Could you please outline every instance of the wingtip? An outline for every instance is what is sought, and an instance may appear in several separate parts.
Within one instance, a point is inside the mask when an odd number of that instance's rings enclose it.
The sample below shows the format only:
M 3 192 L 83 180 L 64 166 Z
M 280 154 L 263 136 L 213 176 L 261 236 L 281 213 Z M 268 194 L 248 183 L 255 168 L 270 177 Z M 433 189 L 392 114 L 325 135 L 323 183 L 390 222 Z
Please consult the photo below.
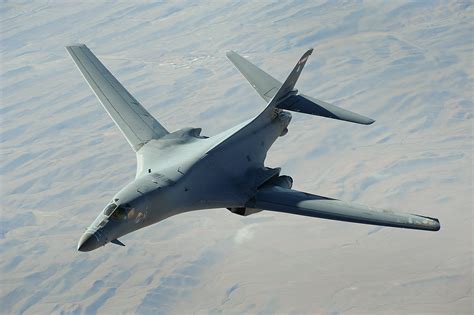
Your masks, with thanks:
M 434 225 L 433 231 L 439 231 L 441 229 L 441 225 L 439 219 L 437 218 L 429 218 L 435 222 Z
M 88 47 L 83 43 L 72 43 L 67 45 L 66 44 L 65 48 L 68 49 L 76 47 Z
M 367 120 L 365 124 L 368 125 L 372 125 L 376 120 L 369 118 L 367 118 Z
M 226 52 L 226 57 L 228 58 L 232 58 L 230 57 L 236 54 L 236 52 L 232 50 L 231 50 L 230 50 Z
M 354 116 L 349 118 L 350 119 L 342 119 L 345 120 L 355 123 L 365 125 L 370 125 L 374 123 L 375 121 L 375 120 L 355 113 L 353 113 Z M 356 117 L 353 117 L 355 116 L 356 114 Z
M 441 225 L 439 219 L 437 218 L 426 216 L 416 215 L 418 216 L 429 220 L 428 223 L 429 227 L 428 230 L 433 231 L 439 231 L 441 227 Z
M 360 124 L 367 125 L 371 125 L 376 121 L 373 119 L 368 117 L 355 113 L 352 114 L 356 117 L 352 117 L 353 119 L 352 121 Z

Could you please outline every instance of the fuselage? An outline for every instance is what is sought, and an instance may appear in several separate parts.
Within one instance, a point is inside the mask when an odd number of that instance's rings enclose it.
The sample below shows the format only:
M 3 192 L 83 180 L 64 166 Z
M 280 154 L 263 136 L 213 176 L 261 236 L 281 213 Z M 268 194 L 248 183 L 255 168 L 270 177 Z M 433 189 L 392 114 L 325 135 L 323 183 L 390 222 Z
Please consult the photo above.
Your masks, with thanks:
M 273 172 L 265 167 L 264 163 L 268 150 L 278 137 L 284 134 L 291 119 L 291 114 L 281 111 L 269 113 L 264 112 L 255 118 L 245 122 L 213 137 L 204 137 L 200 135 L 201 129 L 195 128 L 180 129 L 157 140 L 150 140 L 137 151 L 137 171 L 136 178 L 117 193 L 112 200 L 89 227 L 79 241 L 78 249 L 82 251 L 90 251 L 133 231 L 158 222 L 176 214 L 195 210 L 217 208 L 242 208 L 248 200 L 254 196 L 258 188 L 269 176 Z

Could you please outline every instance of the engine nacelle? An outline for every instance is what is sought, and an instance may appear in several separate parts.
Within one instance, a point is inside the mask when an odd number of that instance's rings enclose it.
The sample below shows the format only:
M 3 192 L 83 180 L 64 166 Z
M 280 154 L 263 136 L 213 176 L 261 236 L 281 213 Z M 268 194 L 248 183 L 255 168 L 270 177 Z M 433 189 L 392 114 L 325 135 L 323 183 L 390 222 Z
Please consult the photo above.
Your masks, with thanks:
M 293 180 L 290 176 L 284 175 L 282 175 L 268 181 L 265 185 L 273 186 L 277 186 L 288 189 L 291 189 L 293 184 Z
M 280 137 L 285 136 L 288 132 L 288 128 L 287 128 L 292 118 L 292 117 L 291 113 L 283 111 L 279 113 L 278 114 L 278 118 L 280 122 L 284 127 L 281 132 Z
M 239 207 L 235 208 L 226 208 L 233 213 L 243 216 L 246 216 L 256 213 L 263 211 L 260 209 L 250 208 L 242 207 Z
M 280 111 L 277 116 L 280 122 L 286 127 L 288 126 L 292 118 L 292 117 L 291 113 L 284 111 Z

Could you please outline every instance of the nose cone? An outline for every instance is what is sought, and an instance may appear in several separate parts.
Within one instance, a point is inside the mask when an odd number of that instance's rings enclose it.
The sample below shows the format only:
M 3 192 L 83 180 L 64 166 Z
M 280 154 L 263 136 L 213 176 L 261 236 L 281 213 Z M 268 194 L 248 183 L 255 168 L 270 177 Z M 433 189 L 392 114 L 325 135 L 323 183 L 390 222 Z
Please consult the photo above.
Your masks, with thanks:
M 78 243 L 78 251 L 87 252 L 87 251 L 91 251 L 99 247 L 100 245 L 99 239 L 93 234 L 88 232 L 87 232 L 83 234 Z

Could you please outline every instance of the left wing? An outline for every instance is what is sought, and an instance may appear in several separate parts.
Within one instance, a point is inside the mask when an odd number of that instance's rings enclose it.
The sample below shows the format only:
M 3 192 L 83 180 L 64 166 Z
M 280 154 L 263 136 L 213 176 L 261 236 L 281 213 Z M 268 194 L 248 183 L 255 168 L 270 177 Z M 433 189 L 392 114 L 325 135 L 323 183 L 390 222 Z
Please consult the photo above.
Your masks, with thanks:
M 261 189 L 245 206 L 251 208 L 302 215 L 321 218 L 335 220 L 367 224 L 421 230 L 438 231 L 440 227 L 439 219 L 412 214 L 404 213 L 398 213 L 388 210 L 380 209 L 359 205 L 325 197 L 310 194 L 277 186 L 268 186 Z
M 157 139 L 169 133 L 120 83 L 106 68 L 89 49 L 86 45 L 82 44 L 67 46 L 66 49 L 93 91 L 103 106 L 127 140 L 134 151 L 138 151 L 144 143 L 152 139 Z

